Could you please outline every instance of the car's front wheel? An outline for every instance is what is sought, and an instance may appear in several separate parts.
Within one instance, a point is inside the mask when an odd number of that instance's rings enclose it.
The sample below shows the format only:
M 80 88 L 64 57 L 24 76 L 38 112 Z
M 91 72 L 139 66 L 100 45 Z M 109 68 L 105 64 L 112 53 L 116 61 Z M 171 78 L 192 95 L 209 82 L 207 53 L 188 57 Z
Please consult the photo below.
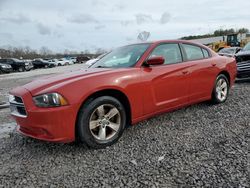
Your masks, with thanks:
M 217 78 L 215 82 L 215 83 L 212 95 L 212 102 L 216 104 L 222 103 L 226 101 L 228 97 L 229 92 L 229 88 L 230 88 L 228 79 L 224 74 L 220 74 Z
M 126 123 L 126 115 L 124 107 L 119 100 L 113 97 L 107 96 L 103 96 L 95 99 L 91 99 L 86 102 L 81 108 L 78 116 L 77 127 L 77 134 L 80 141 L 93 148 L 103 148 L 107 146 L 111 145 L 117 141 L 123 133 Z
M 25 67 L 22 67 L 22 66 L 18 68 L 19 73 L 20 72 L 24 72 L 25 71 Z

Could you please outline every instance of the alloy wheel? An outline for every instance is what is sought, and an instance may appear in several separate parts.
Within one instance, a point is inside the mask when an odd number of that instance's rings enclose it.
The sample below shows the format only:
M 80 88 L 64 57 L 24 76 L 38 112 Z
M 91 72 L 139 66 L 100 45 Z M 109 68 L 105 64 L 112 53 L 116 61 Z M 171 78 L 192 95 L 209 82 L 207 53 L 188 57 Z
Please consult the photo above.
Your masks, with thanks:
M 228 92 L 228 85 L 225 79 L 224 78 L 220 78 L 217 82 L 216 87 L 216 95 L 218 99 L 218 100 L 222 101 L 226 100 Z
M 89 128 L 92 135 L 98 140 L 102 141 L 106 141 L 114 137 L 119 130 L 121 126 L 121 115 L 118 109 L 114 106 L 110 104 L 104 104 L 102 105 L 101 105 L 94 110 L 90 117 L 89 124 Z

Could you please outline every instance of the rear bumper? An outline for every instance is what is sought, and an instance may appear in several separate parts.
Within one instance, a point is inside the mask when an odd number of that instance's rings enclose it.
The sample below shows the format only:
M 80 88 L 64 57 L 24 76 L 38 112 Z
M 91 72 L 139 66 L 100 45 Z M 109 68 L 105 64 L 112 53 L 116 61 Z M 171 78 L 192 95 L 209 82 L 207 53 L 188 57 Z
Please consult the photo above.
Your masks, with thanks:
M 75 111 L 76 107 L 72 105 L 62 107 L 52 108 L 38 108 L 33 104 L 32 97 L 29 91 L 23 88 L 18 88 L 10 93 L 16 96 L 22 97 L 25 106 L 27 117 L 22 117 L 12 114 L 16 121 L 18 126 L 18 131 L 23 134 L 27 136 L 41 140 L 53 142 L 61 142 L 65 143 L 75 141 L 75 125 L 76 113 Z

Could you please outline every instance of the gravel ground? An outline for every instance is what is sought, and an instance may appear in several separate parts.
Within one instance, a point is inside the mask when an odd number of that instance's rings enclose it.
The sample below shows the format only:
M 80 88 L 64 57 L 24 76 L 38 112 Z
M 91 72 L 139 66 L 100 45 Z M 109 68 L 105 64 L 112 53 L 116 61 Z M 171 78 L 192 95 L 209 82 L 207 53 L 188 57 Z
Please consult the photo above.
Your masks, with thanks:
M 0 187 L 107 187 L 250 187 L 250 154 L 249 150 L 250 126 L 250 81 L 236 83 L 226 104 L 214 105 L 203 103 L 195 105 L 156 117 L 138 124 L 125 130 L 123 135 L 117 144 L 107 148 L 98 150 L 87 149 L 75 143 L 69 144 L 57 144 L 44 142 L 24 137 L 12 130 L 8 137 L 0 138 Z M 0 111 L 2 126 L 13 126 L 13 121 L 6 115 L 10 112 L 6 109 Z M 27 77 L 22 79 L 17 83 L 10 79 L 4 83 L 11 87 L 16 84 L 27 81 Z M 1 89 L 3 84 L 1 80 Z

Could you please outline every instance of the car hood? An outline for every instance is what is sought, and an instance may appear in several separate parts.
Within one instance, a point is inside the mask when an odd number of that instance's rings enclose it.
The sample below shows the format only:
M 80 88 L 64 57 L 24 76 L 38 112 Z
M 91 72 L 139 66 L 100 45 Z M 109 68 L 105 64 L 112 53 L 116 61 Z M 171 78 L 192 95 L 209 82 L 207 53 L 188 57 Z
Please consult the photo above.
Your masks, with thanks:
M 250 51 L 241 51 L 237 53 L 236 56 L 244 56 L 248 55 L 249 56 L 250 55 Z
M 89 68 L 91 69 L 85 68 L 87 69 L 81 69 L 79 70 L 62 73 L 39 78 L 23 86 L 26 89 L 30 91 L 32 95 L 36 95 L 46 91 L 51 88 L 55 88 L 60 85 L 66 82 L 69 82 L 75 80 L 89 77 L 97 74 L 101 74 L 102 72 L 106 72 L 112 69 L 102 68 Z

